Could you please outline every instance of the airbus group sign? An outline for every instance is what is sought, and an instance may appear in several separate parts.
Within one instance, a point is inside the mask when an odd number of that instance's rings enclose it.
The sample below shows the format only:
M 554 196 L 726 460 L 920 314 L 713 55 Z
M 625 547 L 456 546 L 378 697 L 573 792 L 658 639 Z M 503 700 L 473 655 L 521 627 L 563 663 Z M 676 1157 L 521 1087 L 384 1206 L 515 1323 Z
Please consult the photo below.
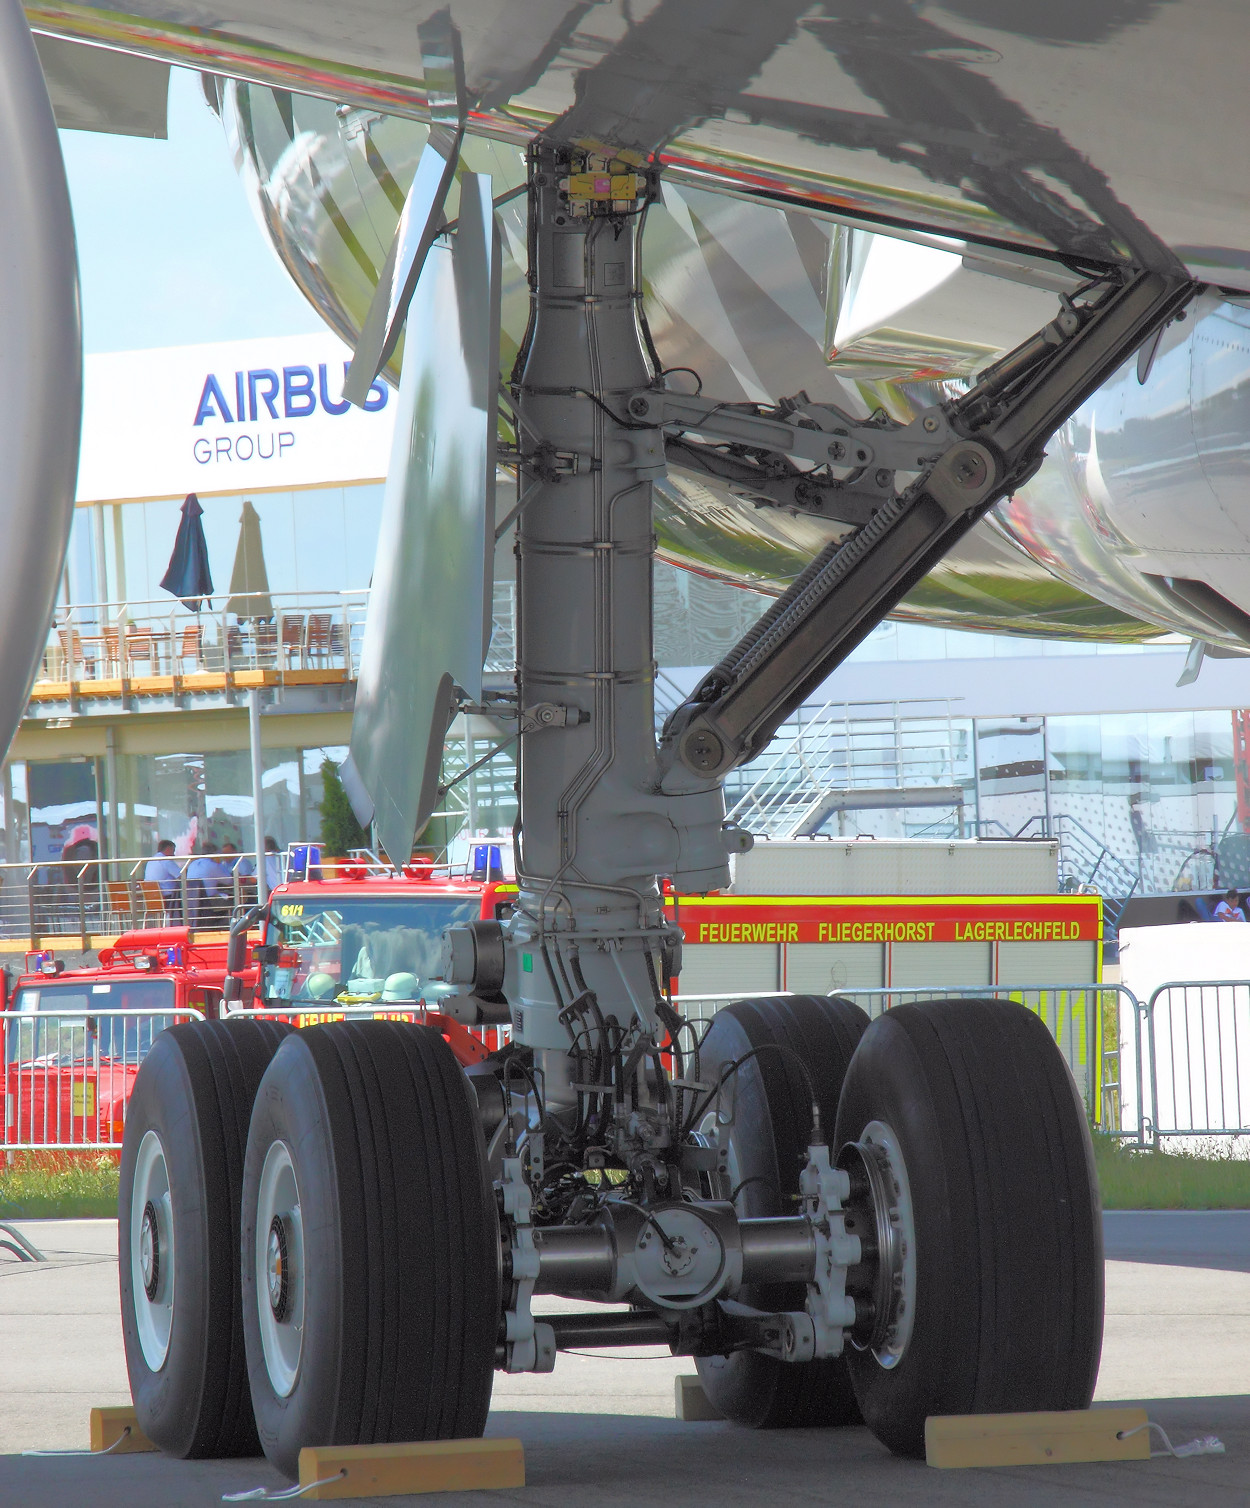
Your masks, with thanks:
M 342 386 L 351 351 L 329 332 L 322 334 L 86 356 L 83 431 L 77 499 L 80 504 L 289 489 L 378 481 L 386 477 L 395 407 L 391 391 L 380 381 L 373 385 L 364 411 L 342 401 Z

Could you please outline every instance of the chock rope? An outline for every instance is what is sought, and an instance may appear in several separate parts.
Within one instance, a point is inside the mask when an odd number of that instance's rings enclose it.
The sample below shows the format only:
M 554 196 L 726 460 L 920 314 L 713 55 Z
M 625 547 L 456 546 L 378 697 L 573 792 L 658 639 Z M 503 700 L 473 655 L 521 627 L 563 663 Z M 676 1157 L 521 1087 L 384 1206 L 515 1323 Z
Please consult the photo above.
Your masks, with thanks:
M 222 1494 L 222 1502 L 265 1501 L 275 1501 L 296 1499 L 317 1488 L 331 1484 L 345 1477 L 347 1473 L 343 1468 L 333 1475 L 317 1481 L 281 1490 L 270 1490 L 263 1487 L 258 1487 L 233 1493 Z
M 1156 1430 L 1166 1447 L 1162 1450 L 1151 1450 L 1151 1458 L 1170 1456 L 1181 1458 L 1203 1454 L 1225 1454 L 1225 1446 L 1215 1435 L 1206 1435 L 1174 1447 L 1163 1427 L 1154 1421 L 1149 1421 L 1131 1430 L 1118 1432 L 1117 1438 L 1126 1439 L 1144 1430 Z

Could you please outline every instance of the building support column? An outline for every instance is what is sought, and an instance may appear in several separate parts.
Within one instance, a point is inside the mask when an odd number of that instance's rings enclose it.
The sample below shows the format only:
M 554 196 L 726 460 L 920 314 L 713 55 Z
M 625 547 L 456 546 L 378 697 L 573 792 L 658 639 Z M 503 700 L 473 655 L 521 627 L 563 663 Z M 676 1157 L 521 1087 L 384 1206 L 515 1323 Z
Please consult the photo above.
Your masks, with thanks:
M 263 776 L 263 761 L 261 739 L 261 721 L 260 688 L 251 687 L 248 693 L 249 739 L 254 826 L 254 844 L 257 854 L 256 868 L 258 903 L 263 905 L 268 900 L 268 881 L 265 862 L 264 843 Z

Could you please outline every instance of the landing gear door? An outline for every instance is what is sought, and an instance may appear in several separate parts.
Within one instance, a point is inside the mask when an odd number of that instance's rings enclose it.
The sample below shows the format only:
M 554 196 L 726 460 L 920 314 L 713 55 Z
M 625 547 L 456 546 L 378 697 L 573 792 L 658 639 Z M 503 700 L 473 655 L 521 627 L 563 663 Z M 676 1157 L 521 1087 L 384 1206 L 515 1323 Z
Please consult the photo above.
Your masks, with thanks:
M 456 688 L 479 700 L 490 623 L 499 347 L 500 253 L 488 175 L 464 175 L 457 230 L 432 246 L 414 294 L 408 318 L 395 432 L 364 639 L 345 787 L 361 822 L 375 821 L 380 843 L 395 864 L 402 864 L 436 806 L 444 738 L 459 701 Z

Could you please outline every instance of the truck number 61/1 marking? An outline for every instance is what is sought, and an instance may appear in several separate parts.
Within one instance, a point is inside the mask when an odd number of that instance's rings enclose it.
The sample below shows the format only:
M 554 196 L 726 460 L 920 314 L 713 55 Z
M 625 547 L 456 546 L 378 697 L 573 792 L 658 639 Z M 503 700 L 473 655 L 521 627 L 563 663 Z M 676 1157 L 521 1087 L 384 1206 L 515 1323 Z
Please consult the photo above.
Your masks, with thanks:
M 304 904 L 283 904 L 280 909 L 280 915 L 282 918 L 302 916 L 304 911 Z

